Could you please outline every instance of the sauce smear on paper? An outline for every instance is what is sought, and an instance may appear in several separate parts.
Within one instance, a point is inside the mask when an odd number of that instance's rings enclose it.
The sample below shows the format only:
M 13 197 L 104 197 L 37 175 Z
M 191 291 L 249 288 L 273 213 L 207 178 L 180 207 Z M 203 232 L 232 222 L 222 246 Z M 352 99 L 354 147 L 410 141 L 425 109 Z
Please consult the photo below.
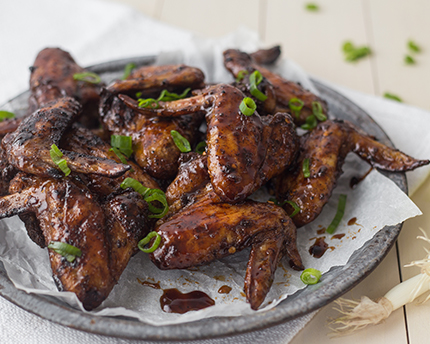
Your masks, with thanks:
M 230 286 L 224 285 L 220 287 L 218 291 L 218 293 L 223 294 L 229 294 L 232 289 Z
M 309 248 L 309 252 L 313 257 L 317 258 L 321 258 L 327 250 L 328 249 L 334 250 L 334 247 L 329 247 L 327 243 L 325 241 L 325 236 L 321 237 L 316 238 L 315 243 Z
M 163 311 L 169 313 L 176 313 L 183 314 L 190 311 L 203 309 L 211 306 L 215 305 L 215 301 L 203 292 L 199 291 L 193 291 L 185 294 L 174 288 L 172 289 L 166 289 L 160 299 L 160 304 Z

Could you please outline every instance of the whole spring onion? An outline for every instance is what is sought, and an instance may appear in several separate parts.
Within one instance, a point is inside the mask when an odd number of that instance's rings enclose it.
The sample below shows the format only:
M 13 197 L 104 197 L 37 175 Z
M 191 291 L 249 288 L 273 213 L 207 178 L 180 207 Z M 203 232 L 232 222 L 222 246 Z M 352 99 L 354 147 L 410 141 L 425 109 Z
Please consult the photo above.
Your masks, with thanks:
M 188 140 L 175 130 L 171 130 L 171 135 L 175 144 L 182 153 L 186 153 L 191 151 L 191 146 Z
M 337 211 L 334 218 L 326 230 L 327 233 L 332 234 L 334 233 L 343 217 L 345 210 L 347 197 L 344 193 L 339 196 Z
M 136 66 L 135 64 L 131 62 L 126 65 L 124 69 L 124 73 L 122 79 L 123 80 L 127 79 L 131 73 L 132 70 L 136 68 Z
M 304 105 L 304 102 L 298 98 L 291 98 L 288 103 L 289 107 L 294 114 L 297 119 L 300 117 L 300 112 L 302 109 Z
M 256 110 L 256 105 L 252 98 L 246 97 L 242 100 L 242 101 L 239 106 L 240 111 L 246 116 L 249 116 L 253 115 Z
M 81 257 L 82 253 L 82 251 L 78 248 L 72 245 L 62 242 L 55 241 L 51 241 L 48 246 L 48 248 L 61 255 L 67 259 L 67 261 L 72 262 L 74 261 L 76 257 Z
M 7 111 L 2 111 L 4 110 L 0 111 L 0 121 L 3 121 L 5 119 L 15 118 L 15 114 L 11 112 Z
M 369 325 L 374 325 L 379 323 L 388 318 L 391 313 L 397 309 L 413 301 L 421 295 L 430 290 L 430 252 L 426 250 L 428 256 L 421 260 L 412 262 L 404 267 L 416 266 L 421 268 L 421 272 L 417 275 L 399 284 L 386 293 L 385 295 L 376 302 L 365 296 L 361 298 L 360 302 L 341 298 L 335 301 L 339 308 L 334 308 L 343 315 L 330 322 L 330 327 L 333 332 L 332 336 L 337 336 L 350 334 L 355 331 L 360 330 Z M 430 240 L 424 231 L 420 228 L 424 236 L 416 237 L 430 244 Z M 423 302 L 429 301 L 429 295 Z
M 73 79 L 75 80 L 87 82 L 87 83 L 98 84 L 102 81 L 101 80 L 100 76 L 95 73 L 89 72 L 85 72 L 83 73 L 76 73 L 73 75 Z
M 136 180 L 132 178 L 127 177 L 120 185 L 122 189 L 126 189 L 130 187 L 137 192 L 140 193 L 143 198 L 148 204 L 149 211 L 154 213 L 148 216 L 151 218 L 161 218 L 168 213 L 169 207 L 167 202 L 166 197 L 163 191 L 159 189 L 153 189 L 145 187 L 141 183 Z M 163 206 L 160 208 L 158 208 L 151 203 L 155 201 L 159 202 Z
M 151 253 L 155 251 L 159 246 L 161 242 L 161 237 L 157 232 L 153 231 L 149 233 L 146 237 L 139 241 L 138 246 L 138 248 L 142 251 L 146 253 Z M 155 237 L 156 238 L 150 248 L 145 248 L 145 247 L 151 240 L 151 239 Z
M 250 93 L 257 99 L 261 101 L 265 101 L 268 97 L 258 89 L 258 85 L 262 82 L 263 78 L 262 74 L 257 70 L 255 70 L 250 76 L 249 81 L 250 79 Z
M 300 278 L 304 284 L 311 285 L 318 283 L 322 275 L 320 271 L 316 269 L 312 268 L 307 268 L 309 269 L 306 269 L 301 273 Z
M 68 176 L 71 172 L 70 168 L 69 168 L 65 159 L 62 159 L 63 154 L 55 144 L 54 144 L 52 145 L 51 146 L 50 155 L 52 160 L 61 170 L 65 175 L 66 176 Z

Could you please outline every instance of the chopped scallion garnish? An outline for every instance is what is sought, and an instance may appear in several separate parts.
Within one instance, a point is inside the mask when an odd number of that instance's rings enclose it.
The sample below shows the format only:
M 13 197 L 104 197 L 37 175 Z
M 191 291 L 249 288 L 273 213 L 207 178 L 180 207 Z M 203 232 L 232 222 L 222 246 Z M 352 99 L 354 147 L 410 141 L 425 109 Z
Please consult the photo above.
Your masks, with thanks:
M 186 153 L 191 151 L 191 146 L 188 140 L 175 130 L 171 130 L 171 135 L 175 144 L 182 153 Z
M 133 153 L 132 146 L 132 137 L 130 136 L 116 135 L 111 135 L 111 146 L 115 148 L 119 149 L 119 151 L 129 158 L 132 154 Z
M 0 111 L 0 121 L 3 121 L 5 119 L 15 118 L 15 114 L 11 112 L 7 111 L 2 111 L 4 110 Z
M 334 218 L 328 227 L 327 227 L 326 231 L 329 235 L 334 233 L 343 217 L 345 210 L 347 197 L 345 194 L 341 194 L 339 197 L 338 205 L 336 214 Z
M 342 49 L 345 55 L 345 60 L 349 62 L 354 62 L 371 54 L 371 50 L 370 48 L 365 46 L 359 47 L 355 47 L 353 43 L 349 41 L 343 44 Z
M 87 82 L 88 83 L 97 84 L 101 82 L 101 80 L 100 76 L 95 73 L 91 72 L 85 72 L 83 73 L 76 73 L 73 75 L 73 79 L 75 80 Z
M 410 51 L 414 53 L 418 53 L 421 52 L 421 48 L 414 42 L 415 41 L 409 40 L 407 44 L 408 47 Z
M 322 275 L 320 271 L 316 269 L 310 268 L 308 268 L 303 271 L 300 277 L 300 278 L 304 284 L 311 285 L 318 283 Z
M 205 152 L 207 145 L 206 141 L 202 141 L 198 143 L 195 149 L 196 152 L 200 154 L 203 154 Z
M 236 82 L 240 82 L 244 79 L 245 75 L 249 74 L 247 70 L 242 70 L 237 74 L 236 81 Z
M 109 151 L 113 151 L 123 164 L 128 165 L 128 163 L 125 157 L 117 147 L 113 147 L 109 149 Z
M 138 106 L 144 108 L 149 108 L 156 109 L 160 107 L 159 102 L 162 101 L 164 102 L 177 100 L 185 98 L 191 89 L 192 88 L 187 88 L 180 94 L 173 93 L 166 90 L 163 90 L 160 94 L 160 96 L 156 99 L 151 98 L 143 99 L 140 98 L 136 101 L 138 101 Z M 136 95 L 139 97 L 141 96 L 141 92 L 140 95 Z
M 300 117 L 300 112 L 302 109 L 304 105 L 304 102 L 298 98 L 291 98 L 288 103 L 289 107 L 294 114 L 297 119 Z
M 70 168 L 69 168 L 65 159 L 62 159 L 63 154 L 55 144 L 54 143 L 51 147 L 50 154 L 52 160 L 61 170 L 65 175 L 66 176 L 68 176 L 71 172 Z
M 312 104 L 312 109 L 313 113 L 318 120 L 321 121 L 326 121 L 327 119 L 326 115 L 323 114 L 323 111 L 321 103 L 317 101 L 313 101 Z
M 149 98 L 145 99 L 138 99 L 138 107 L 156 109 L 160 107 L 158 101 L 158 100 L 152 98 Z
M 391 93 L 385 92 L 383 96 L 388 99 L 394 100 L 395 101 L 402 102 L 402 99 L 396 95 L 395 95 Z
M 122 79 L 123 80 L 127 79 L 131 73 L 132 70 L 136 68 L 136 66 L 135 64 L 131 62 L 126 65 L 124 69 L 124 73 Z
M 310 162 L 309 158 L 305 158 L 303 161 L 302 169 L 304 177 L 307 178 L 311 177 L 310 176 L 310 172 L 309 163 Z
M 302 129 L 307 130 L 311 130 L 315 128 L 317 126 L 318 122 L 315 116 L 316 115 L 311 115 L 306 118 L 306 123 L 301 126 Z
M 261 101 L 265 101 L 268 97 L 258 89 L 258 85 L 260 84 L 263 79 L 263 77 L 261 73 L 257 70 L 255 70 L 250 76 L 249 81 L 250 79 L 250 93 L 256 98 Z
M 139 241 L 138 246 L 138 248 L 142 251 L 146 253 L 151 253 L 155 251 L 159 246 L 161 242 L 161 237 L 157 232 L 153 231 L 149 233 L 146 237 Z M 145 248 L 146 244 L 148 244 L 154 236 L 156 238 L 150 248 Z
M 300 207 L 293 201 L 287 200 L 281 203 L 275 198 L 271 198 L 270 197 L 269 202 L 273 202 L 275 205 L 283 207 L 286 203 L 293 207 L 293 213 L 288 216 L 291 217 L 292 217 L 296 215 L 300 211 Z
M 416 63 L 415 59 L 411 56 L 410 55 L 406 55 L 404 59 L 405 63 L 409 65 L 415 64 Z
M 256 110 L 256 105 L 252 98 L 246 97 L 242 100 L 242 101 L 239 106 L 240 111 L 246 116 L 249 116 L 253 115 Z
M 305 8 L 309 11 L 311 11 L 315 12 L 319 10 L 319 6 L 316 4 L 312 3 L 308 3 Z
M 67 261 L 72 262 L 74 261 L 76 257 L 81 257 L 82 253 L 82 251 L 78 248 L 72 245 L 62 242 L 55 241 L 51 241 L 48 246 L 48 248 L 61 255 L 67 259 Z

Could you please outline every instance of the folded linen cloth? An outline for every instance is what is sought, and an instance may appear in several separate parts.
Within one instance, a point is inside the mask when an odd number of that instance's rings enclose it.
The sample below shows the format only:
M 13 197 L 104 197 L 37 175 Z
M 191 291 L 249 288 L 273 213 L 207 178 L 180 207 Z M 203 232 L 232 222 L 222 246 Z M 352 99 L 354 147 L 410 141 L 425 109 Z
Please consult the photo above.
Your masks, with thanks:
M 7 54 L 0 54 L 0 105 L 28 88 L 28 74 L 22 66 L 31 66 L 37 53 L 46 46 L 58 46 L 72 53 L 78 62 L 83 66 L 116 59 L 145 55 L 157 55 L 163 52 L 180 50 L 186 47 L 193 48 L 216 44 L 219 40 L 196 39 L 191 33 L 161 23 L 137 13 L 130 8 L 97 0 L 40 0 L 36 2 L 29 0 L 16 0 L 12 2 L 1 2 L 0 7 L 0 19 L 7 33 L 0 36 L 0 45 Z M 334 85 L 329 85 L 365 109 L 387 133 L 397 147 L 416 158 L 428 158 L 430 154 L 430 135 L 424 130 L 430 126 L 430 116 L 428 112 L 405 105 L 366 95 Z M 104 337 L 80 332 L 54 324 L 24 311 L 0 297 L 0 342 L 11 343 L 22 343 L 24 339 L 28 343 L 52 343 L 60 341 L 64 343 L 134 343 L 135 341 Z M 264 330 L 227 338 L 198 341 L 194 343 L 245 343 L 254 342 L 287 343 L 311 320 L 315 312 L 301 318 Z M 409 187 L 412 193 L 425 179 L 430 171 L 427 166 L 408 175 Z M 239 35 L 247 35 L 249 39 L 239 47 L 247 51 L 253 50 L 259 43 L 255 33 L 242 30 Z M 235 43 L 234 34 L 223 40 Z M 211 75 L 209 79 L 220 80 L 220 75 Z M 404 113 L 408 113 L 408 122 L 404 121 Z M 421 137 L 419 142 L 410 138 Z

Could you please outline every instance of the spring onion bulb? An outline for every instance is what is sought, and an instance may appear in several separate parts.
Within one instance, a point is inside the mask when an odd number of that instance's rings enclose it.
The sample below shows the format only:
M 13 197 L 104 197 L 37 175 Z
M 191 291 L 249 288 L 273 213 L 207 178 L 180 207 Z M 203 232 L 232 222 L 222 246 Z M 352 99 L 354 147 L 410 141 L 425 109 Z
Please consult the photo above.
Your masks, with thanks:
M 426 250 L 427 255 L 424 259 L 405 265 L 405 267 L 416 266 L 421 268 L 421 273 L 399 284 L 386 293 L 383 297 L 376 302 L 365 296 L 362 297 L 360 302 L 341 298 L 335 301 L 339 308 L 335 308 L 343 315 L 330 323 L 330 327 L 333 331 L 333 336 L 337 336 L 350 334 L 355 331 L 362 329 L 369 325 L 375 325 L 386 319 L 395 310 L 413 301 L 418 297 L 430 290 L 430 251 Z M 430 240 L 424 231 L 420 228 L 424 236 L 418 236 L 417 238 L 430 243 Z M 425 303 L 430 297 L 429 295 L 424 301 Z

